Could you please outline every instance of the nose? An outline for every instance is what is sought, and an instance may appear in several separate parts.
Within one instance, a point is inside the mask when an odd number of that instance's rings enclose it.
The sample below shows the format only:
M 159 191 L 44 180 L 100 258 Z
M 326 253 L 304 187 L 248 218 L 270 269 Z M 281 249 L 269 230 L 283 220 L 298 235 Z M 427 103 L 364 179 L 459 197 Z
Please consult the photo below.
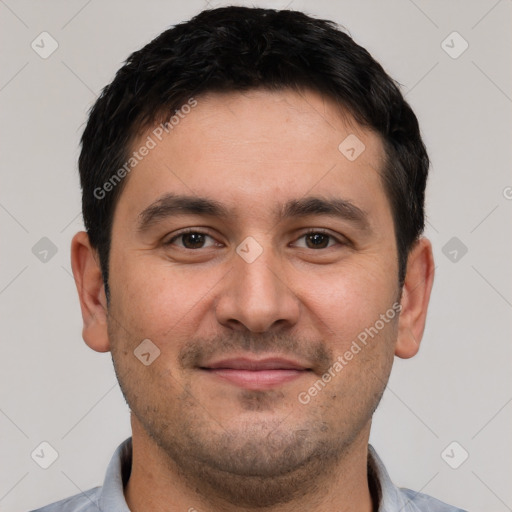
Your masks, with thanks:
M 247 330 L 258 333 L 293 327 L 298 321 L 300 309 L 300 302 L 290 286 L 286 281 L 279 258 L 269 249 L 264 251 L 254 261 L 250 262 L 237 254 L 234 255 L 233 267 L 223 280 L 216 303 L 216 316 L 219 323 L 232 329 Z

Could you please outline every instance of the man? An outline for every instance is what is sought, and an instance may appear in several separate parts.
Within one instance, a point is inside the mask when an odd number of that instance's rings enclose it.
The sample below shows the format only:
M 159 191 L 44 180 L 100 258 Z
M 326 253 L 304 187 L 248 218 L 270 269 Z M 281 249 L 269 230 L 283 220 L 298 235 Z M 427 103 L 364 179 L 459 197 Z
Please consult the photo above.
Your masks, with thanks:
M 422 337 L 434 271 L 431 244 L 421 236 L 424 224 L 424 194 L 429 162 L 415 115 L 379 64 L 332 23 L 315 19 L 298 12 L 229 7 L 202 12 L 190 21 L 170 29 L 130 57 L 93 107 L 83 138 L 79 164 L 86 230 L 73 237 L 72 264 L 84 320 L 83 338 L 94 351 L 111 351 L 118 380 L 131 411 L 132 437 L 117 448 L 102 486 L 39 510 L 49 511 L 273 511 L 460 511 L 431 497 L 395 487 L 376 453 L 368 444 L 372 416 L 386 386 L 394 356 L 409 358 L 416 354 Z

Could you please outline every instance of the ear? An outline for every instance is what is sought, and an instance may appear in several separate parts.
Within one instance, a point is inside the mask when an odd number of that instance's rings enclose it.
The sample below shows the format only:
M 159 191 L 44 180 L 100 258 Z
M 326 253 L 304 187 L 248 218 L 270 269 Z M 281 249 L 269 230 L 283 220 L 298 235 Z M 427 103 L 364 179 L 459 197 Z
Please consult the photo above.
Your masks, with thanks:
M 107 327 L 107 306 L 103 280 L 98 256 L 96 250 L 91 247 L 87 233 L 82 231 L 73 236 L 71 247 L 71 265 L 79 297 L 83 320 L 83 327 L 82 336 L 87 345 L 94 350 L 100 352 L 105 352 L 110 350 Z
M 431 242 L 425 238 L 420 238 L 415 244 L 409 253 L 406 273 L 401 302 L 402 308 L 399 319 L 399 326 L 397 342 L 395 348 L 395 355 L 402 358 L 409 358 L 414 356 L 419 349 L 424 330 L 428 305 L 434 278 L 434 263 Z

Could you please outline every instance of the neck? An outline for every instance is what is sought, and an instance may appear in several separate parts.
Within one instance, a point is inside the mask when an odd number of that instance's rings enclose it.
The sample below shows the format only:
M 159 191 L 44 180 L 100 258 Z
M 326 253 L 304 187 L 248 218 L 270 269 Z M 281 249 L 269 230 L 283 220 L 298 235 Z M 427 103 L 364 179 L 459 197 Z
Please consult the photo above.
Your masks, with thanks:
M 146 433 L 142 426 L 132 416 L 133 452 L 131 475 L 125 489 L 125 498 L 130 509 L 134 512 L 171 512 L 175 511 L 204 512 L 256 512 L 289 512 L 298 510 L 307 510 L 313 512 L 371 512 L 375 509 L 369 487 L 367 466 L 369 427 L 344 451 L 342 456 L 332 460 L 313 461 L 305 467 L 298 468 L 296 474 L 283 476 L 287 479 L 286 485 L 290 486 L 290 478 L 297 482 L 297 492 L 285 502 L 273 503 L 269 502 L 267 506 L 242 506 L 233 502 L 228 493 L 207 482 L 227 480 L 227 488 L 248 485 L 259 487 L 270 496 L 279 484 L 279 479 L 266 480 L 255 477 L 227 474 L 211 476 L 212 468 L 205 469 L 202 479 L 191 479 Z

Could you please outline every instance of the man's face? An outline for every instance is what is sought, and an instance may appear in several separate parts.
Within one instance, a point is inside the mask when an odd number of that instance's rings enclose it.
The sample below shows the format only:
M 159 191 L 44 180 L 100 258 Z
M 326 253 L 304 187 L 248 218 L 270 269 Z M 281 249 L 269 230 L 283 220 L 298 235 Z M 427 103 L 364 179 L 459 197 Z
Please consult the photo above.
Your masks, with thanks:
M 214 476 L 225 471 L 235 478 L 249 475 L 282 483 L 292 475 L 299 476 L 301 468 L 323 470 L 354 446 L 366 446 L 372 413 L 377 405 L 391 369 L 399 318 L 390 312 L 399 298 L 397 256 L 392 213 L 382 185 L 383 147 L 377 135 L 358 126 L 348 115 L 342 116 L 333 103 L 314 93 L 256 91 L 246 93 L 212 94 L 196 98 L 197 104 L 160 143 L 142 160 L 130 174 L 115 211 L 110 256 L 109 336 L 117 375 L 133 414 L 134 427 L 153 439 L 183 472 L 218 486 L 227 485 Z M 177 208 L 171 206 L 178 195 L 213 202 L 219 208 Z M 157 346 L 161 354 L 147 366 L 133 353 L 147 338 L 144 360 L 152 360 Z M 354 160 L 362 146 L 337 148 L 348 136 L 355 135 L 366 149 Z M 369 327 L 372 333 L 363 345 L 357 337 Z M 144 144 L 151 129 L 132 146 L 134 151 Z M 336 215 L 320 201 L 340 206 Z M 330 371 L 331 378 L 318 383 Z

